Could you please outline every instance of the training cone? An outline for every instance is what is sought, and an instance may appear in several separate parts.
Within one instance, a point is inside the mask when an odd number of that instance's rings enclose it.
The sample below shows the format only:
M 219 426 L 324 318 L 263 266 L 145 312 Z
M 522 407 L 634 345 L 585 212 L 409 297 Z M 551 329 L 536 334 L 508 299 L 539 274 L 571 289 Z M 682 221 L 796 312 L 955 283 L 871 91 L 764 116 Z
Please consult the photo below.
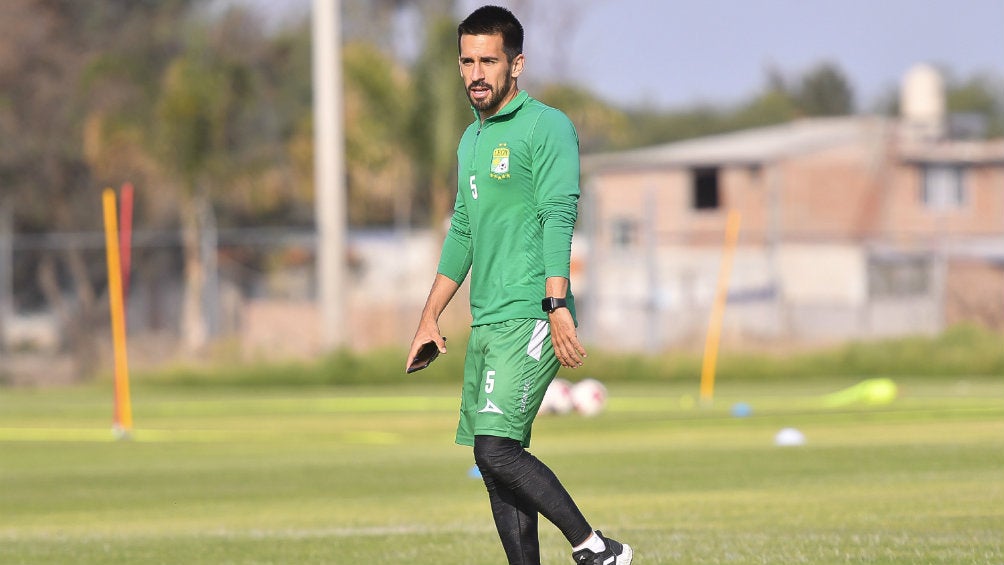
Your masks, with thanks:
M 866 380 L 847 388 L 824 396 L 822 400 L 825 407 L 840 407 L 858 404 L 871 406 L 886 405 L 894 401 L 898 394 L 898 388 L 895 382 L 888 378 L 875 378 Z
M 774 437 L 775 445 L 782 447 L 789 447 L 800 446 L 805 444 L 806 439 L 803 433 L 797 429 L 789 427 L 780 430 Z

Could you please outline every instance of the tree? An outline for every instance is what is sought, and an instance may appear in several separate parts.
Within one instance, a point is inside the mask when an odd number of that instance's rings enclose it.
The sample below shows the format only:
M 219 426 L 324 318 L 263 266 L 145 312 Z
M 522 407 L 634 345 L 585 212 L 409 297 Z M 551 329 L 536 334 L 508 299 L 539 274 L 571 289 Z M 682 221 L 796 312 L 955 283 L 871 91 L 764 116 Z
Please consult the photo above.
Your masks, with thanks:
M 407 129 L 412 110 L 411 83 L 404 68 L 395 64 L 393 60 L 370 44 L 356 43 L 347 46 L 343 52 L 345 81 L 346 159 L 348 171 L 349 219 L 352 225 L 389 225 L 395 222 L 406 223 L 410 216 L 409 199 L 402 192 L 402 187 L 408 187 L 413 177 L 413 167 L 408 152 L 408 145 L 402 133 Z
M 799 88 L 795 94 L 795 98 L 800 109 L 805 116 L 835 116 L 852 114 L 854 110 L 853 91 L 848 80 L 838 66 L 832 63 L 825 62 L 817 65 L 802 76 Z
M 100 186 L 95 185 L 94 172 L 82 142 L 95 113 L 90 110 L 92 77 L 88 70 L 107 53 L 141 51 L 139 44 L 129 43 L 138 37 L 127 30 L 142 29 L 140 35 L 147 44 L 158 17 L 173 14 L 186 3 L 180 0 L 157 3 L 110 0 L 96 4 L 50 0 L 15 0 L 0 3 L 0 182 L 14 212 L 14 223 L 18 232 L 99 230 L 101 225 Z M 99 316 L 97 296 L 104 278 L 101 251 L 82 245 L 59 246 L 44 246 L 35 261 L 19 264 L 18 272 L 34 270 L 37 284 L 50 310 L 56 313 L 64 333 L 64 347 L 73 353 L 77 378 L 89 377 L 96 367 L 97 347 L 93 330 Z
M 983 136 L 988 137 L 999 137 L 1004 136 L 1004 93 L 998 80 L 997 84 L 990 76 L 976 75 L 961 83 L 950 83 L 947 92 L 947 112 L 957 114 L 967 114 L 975 117 L 982 122 Z
M 180 188 L 180 216 L 185 288 L 182 309 L 182 344 L 186 351 L 194 353 L 206 345 L 209 335 L 202 305 L 207 274 L 202 250 L 202 239 L 209 223 L 213 221 L 213 186 L 223 186 L 247 162 L 248 142 L 254 114 L 247 111 L 253 106 L 256 84 L 252 64 L 262 43 L 260 30 L 247 12 L 232 8 L 223 18 L 218 27 L 193 30 L 187 49 L 169 64 L 161 82 L 161 96 L 157 104 L 157 145 L 162 161 L 175 178 Z
M 555 84 L 542 89 L 537 97 L 542 101 L 563 111 L 571 120 L 575 126 L 579 139 L 580 150 L 585 153 L 607 150 L 624 146 L 632 136 L 628 119 L 624 113 L 601 100 L 586 90 L 578 87 Z
M 416 204 L 416 213 L 427 217 L 432 225 L 439 226 L 450 211 L 457 184 L 456 173 L 456 145 L 464 127 L 474 119 L 469 102 L 465 96 L 458 70 L 456 24 L 451 18 L 439 18 L 429 26 L 424 48 L 414 68 L 414 104 L 408 135 L 411 156 L 416 168 L 416 185 L 413 200 Z

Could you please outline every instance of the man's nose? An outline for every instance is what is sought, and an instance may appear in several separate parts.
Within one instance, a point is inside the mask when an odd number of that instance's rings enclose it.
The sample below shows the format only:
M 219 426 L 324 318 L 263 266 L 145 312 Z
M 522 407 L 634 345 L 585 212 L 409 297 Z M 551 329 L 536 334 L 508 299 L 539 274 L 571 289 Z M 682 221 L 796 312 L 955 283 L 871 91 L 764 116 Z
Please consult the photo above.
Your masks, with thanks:
M 475 62 L 472 67 L 471 80 L 476 81 L 481 80 L 485 78 L 484 69 L 483 65 L 479 62 Z

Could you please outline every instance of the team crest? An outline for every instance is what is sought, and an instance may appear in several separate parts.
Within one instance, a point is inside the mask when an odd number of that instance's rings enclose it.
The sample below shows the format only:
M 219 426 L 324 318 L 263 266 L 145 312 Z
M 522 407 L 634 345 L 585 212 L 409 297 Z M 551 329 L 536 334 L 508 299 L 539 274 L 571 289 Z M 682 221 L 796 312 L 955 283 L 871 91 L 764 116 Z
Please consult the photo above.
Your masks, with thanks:
M 506 143 L 502 143 L 493 150 L 490 174 L 491 177 L 497 180 L 506 179 L 510 177 L 509 168 L 509 163 L 510 151 Z

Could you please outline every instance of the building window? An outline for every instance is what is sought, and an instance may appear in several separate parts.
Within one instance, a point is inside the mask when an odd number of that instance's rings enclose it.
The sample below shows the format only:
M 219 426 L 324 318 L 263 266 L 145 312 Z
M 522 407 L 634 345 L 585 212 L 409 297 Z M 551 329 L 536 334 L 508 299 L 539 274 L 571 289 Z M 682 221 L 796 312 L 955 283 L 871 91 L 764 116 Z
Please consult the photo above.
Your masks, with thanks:
M 925 207 L 931 210 L 951 210 L 963 207 L 966 202 L 966 171 L 962 166 L 949 164 L 926 164 L 921 166 L 921 201 Z
M 622 249 L 630 247 L 636 243 L 638 238 L 638 224 L 635 220 L 628 218 L 617 218 L 612 221 L 612 245 L 616 248 Z
M 874 298 L 887 298 L 906 297 L 924 295 L 929 292 L 931 283 L 931 271 L 930 258 L 921 256 L 870 256 L 868 266 L 868 279 L 869 295 Z
M 720 207 L 719 172 L 717 168 L 697 168 L 692 171 L 693 183 L 693 208 L 696 210 L 715 210 Z

